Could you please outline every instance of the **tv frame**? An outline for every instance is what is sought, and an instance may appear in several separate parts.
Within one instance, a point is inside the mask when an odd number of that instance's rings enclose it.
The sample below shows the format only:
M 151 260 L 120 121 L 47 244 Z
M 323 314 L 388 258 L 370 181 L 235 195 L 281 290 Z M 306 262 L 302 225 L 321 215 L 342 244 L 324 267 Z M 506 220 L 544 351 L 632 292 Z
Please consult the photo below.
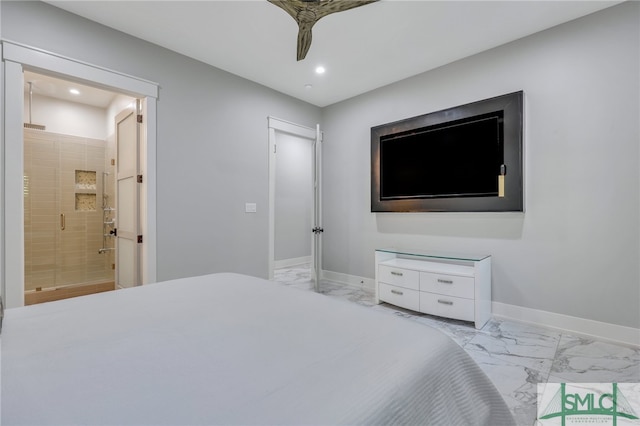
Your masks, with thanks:
M 523 128 L 524 120 L 523 111 L 524 91 L 511 93 L 414 117 L 377 126 L 371 128 L 371 212 L 524 212 L 524 173 Z M 503 137 L 504 163 L 506 167 L 504 196 L 462 196 L 390 199 L 383 200 L 380 196 L 380 138 L 390 135 L 400 133 L 493 112 L 503 111 Z

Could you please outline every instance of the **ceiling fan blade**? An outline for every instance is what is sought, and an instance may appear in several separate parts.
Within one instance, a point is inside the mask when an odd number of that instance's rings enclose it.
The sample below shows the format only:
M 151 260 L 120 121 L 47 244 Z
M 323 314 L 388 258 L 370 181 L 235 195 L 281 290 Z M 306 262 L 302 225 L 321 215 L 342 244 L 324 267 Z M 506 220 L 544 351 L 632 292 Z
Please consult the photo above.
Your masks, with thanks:
M 299 27 L 297 43 L 297 61 L 304 60 L 310 48 L 312 39 L 312 30 L 313 23 L 311 24 L 299 24 Z
M 267 0 L 271 3 L 285 10 L 298 24 L 299 29 L 297 43 L 297 60 L 299 61 L 304 59 L 311 45 L 312 37 L 312 27 L 321 18 L 330 14 L 347 10 L 375 2 L 380 0 L 276 0 Z

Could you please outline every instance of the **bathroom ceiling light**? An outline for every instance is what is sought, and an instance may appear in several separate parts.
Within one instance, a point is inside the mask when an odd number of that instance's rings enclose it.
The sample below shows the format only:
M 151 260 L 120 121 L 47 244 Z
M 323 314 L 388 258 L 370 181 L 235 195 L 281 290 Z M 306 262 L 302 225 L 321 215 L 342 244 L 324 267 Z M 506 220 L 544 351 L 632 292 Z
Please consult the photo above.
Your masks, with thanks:
M 313 85 L 311 84 L 305 84 L 304 86 L 306 90 L 312 89 Z
M 315 71 L 317 74 L 321 74 L 325 73 L 326 70 L 325 69 L 323 66 L 319 66 L 317 67 L 316 67 Z
M 74 88 L 73 88 L 69 90 L 70 93 L 74 95 L 79 95 L 80 93 L 80 91 Z

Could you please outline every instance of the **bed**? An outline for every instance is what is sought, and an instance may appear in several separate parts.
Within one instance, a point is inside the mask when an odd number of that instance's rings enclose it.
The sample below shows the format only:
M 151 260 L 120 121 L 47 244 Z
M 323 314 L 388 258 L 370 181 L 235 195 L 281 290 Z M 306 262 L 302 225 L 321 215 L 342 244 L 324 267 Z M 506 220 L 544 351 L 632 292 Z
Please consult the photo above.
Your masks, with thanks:
M 223 273 L 177 280 L 4 311 L 1 339 L 1 425 L 173 425 L 400 424 L 423 425 L 514 424 L 508 409 L 490 380 L 458 345 L 435 329 L 365 307 L 253 277 Z

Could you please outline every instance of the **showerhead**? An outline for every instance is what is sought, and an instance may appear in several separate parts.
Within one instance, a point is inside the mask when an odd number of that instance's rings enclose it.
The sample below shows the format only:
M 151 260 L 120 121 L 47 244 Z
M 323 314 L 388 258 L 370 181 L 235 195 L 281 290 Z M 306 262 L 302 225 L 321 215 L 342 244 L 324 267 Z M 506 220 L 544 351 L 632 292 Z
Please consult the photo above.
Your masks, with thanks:
M 45 130 L 45 126 L 44 125 L 34 124 L 31 122 L 32 108 L 32 87 L 33 83 L 32 82 L 28 82 L 29 86 L 29 106 L 28 104 L 29 110 L 29 123 L 24 123 L 24 128 L 34 129 L 39 130 Z

